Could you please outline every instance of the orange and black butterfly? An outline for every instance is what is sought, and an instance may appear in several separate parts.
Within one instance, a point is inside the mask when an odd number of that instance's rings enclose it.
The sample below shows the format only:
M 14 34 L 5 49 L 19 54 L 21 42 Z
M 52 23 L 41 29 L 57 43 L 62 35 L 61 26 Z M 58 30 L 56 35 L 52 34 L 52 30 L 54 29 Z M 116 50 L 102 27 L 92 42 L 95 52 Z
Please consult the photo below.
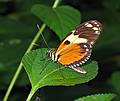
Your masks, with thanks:
M 55 51 L 53 51 L 49 49 L 48 52 L 52 60 L 57 62 L 65 66 L 66 67 L 70 68 L 80 73 L 86 73 L 86 71 L 82 68 L 80 66 L 87 61 L 90 57 L 92 50 L 92 48 L 96 40 L 100 34 L 101 32 L 102 27 L 101 23 L 95 20 L 93 20 L 80 24 L 80 26 L 76 27 L 75 30 L 71 31 L 63 40 L 59 46 Z

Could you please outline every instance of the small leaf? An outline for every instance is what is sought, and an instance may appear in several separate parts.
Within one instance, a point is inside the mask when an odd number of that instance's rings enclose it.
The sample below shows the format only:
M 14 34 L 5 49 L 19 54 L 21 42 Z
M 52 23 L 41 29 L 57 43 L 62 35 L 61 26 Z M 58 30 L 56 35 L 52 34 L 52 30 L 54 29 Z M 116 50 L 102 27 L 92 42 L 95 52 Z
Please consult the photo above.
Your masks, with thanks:
M 115 96 L 115 94 L 94 94 L 96 95 L 92 95 L 80 98 L 74 101 L 111 101 Z
M 111 83 L 118 92 L 119 94 L 120 92 L 120 72 L 114 72 L 112 75 L 111 79 Z
M 63 39 L 66 34 L 71 31 L 74 27 L 80 23 L 80 19 L 81 19 L 79 11 L 78 11 L 75 9 L 69 6 L 60 6 L 56 8 L 53 8 L 46 6 L 38 4 L 36 5 L 34 5 L 31 10 L 33 14 L 34 14 L 38 17 L 45 23 L 54 31 L 56 32 L 61 39 Z
M 67 68 L 66 68 L 63 66 L 57 63 L 55 63 L 51 61 L 47 61 L 43 60 L 43 55 L 44 57 L 47 50 L 44 48 L 40 49 L 38 49 L 31 52 L 25 55 L 22 60 L 23 64 L 28 75 L 32 86 L 32 89 L 36 90 L 41 87 L 46 86 L 54 86 L 59 85 L 70 86 L 72 85 L 84 83 L 89 81 L 94 78 L 97 74 L 97 70 L 98 70 L 96 62 L 92 62 L 88 64 L 83 66 L 87 72 L 86 74 L 82 74 L 74 71 L 74 70 Z M 46 60 L 48 59 L 47 57 Z

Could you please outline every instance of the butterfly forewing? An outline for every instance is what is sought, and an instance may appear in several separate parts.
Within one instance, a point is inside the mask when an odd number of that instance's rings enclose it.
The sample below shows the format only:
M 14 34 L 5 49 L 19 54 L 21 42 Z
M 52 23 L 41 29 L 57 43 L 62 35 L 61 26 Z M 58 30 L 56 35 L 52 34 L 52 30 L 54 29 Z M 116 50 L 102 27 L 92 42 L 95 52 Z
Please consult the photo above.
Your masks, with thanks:
M 100 34 L 101 30 L 102 30 L 102 26 L 101 23 L 95 20 L 91 20 L 93 21 L 89 21 L 82 24 L 76 28 L 74 35 L 79 35 L 79 38 L 83 38 L 87 39 L 87 43 L 91 45 L 93 45 Z
M 93 45 L 98 37 L 100 33 L 102 28 L 101 27 L 101 23 L 95 20 L 91 20 L 91 21 L 86 22 L 77 27 L 76 28 L 76 29 L 69 33 L 67 37 L 65 38 L 64 39 L 60 45 L 57 49 L 56 52 L 59 52 L 63 50 L 67 47 L 74 43 L 76 44 L 83 43 L 87 43 L 91 45 Z

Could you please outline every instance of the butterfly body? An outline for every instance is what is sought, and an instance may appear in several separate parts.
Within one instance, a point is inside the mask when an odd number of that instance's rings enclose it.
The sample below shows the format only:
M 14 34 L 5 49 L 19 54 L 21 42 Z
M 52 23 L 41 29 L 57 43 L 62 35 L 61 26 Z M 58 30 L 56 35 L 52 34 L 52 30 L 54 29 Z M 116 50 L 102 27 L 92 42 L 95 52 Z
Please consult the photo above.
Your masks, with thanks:
M 100 34 L 102 28 L 100 27 L 102 26 L 101 23 L 95 20 L 93 20 L 80 24 L 80 26 L 76 27 L 76 29 L 70 32 L 63 40 L 59 46 L 55 51 L 49 50 L 48 51 L 49 54 L 52 60 L 57 62 L 65 66 L 66 67 L 72 68 L 74 70 L 81 73 L 86 73 L 86 71 L 84 69 L 80 68 L 80 64 L 81 65 L 87 61 L 90 57 L 92 50 L 92 48 L 96 40 Z

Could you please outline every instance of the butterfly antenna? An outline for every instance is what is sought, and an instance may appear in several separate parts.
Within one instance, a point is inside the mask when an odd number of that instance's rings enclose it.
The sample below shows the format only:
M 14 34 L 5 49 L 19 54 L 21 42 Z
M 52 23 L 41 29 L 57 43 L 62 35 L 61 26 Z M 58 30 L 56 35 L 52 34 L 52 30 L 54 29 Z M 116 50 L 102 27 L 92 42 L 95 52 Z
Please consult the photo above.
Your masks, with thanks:
M 50 49 L 42 33 L 41 34 L 42 38 L 47 48 Z M 39 25 L 37 24 L 38 29 L 40 29 Z

